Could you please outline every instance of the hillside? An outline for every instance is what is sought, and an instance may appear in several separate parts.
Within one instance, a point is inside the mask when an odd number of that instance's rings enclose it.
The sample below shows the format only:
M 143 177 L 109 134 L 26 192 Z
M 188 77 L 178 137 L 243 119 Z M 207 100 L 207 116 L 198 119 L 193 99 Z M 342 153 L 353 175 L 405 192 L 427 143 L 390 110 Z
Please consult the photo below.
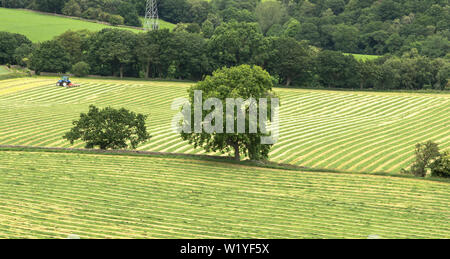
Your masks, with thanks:
M 5 151 L 0 151 L 0 238 L 64 238 L 73 233 L 83 238 L 366 238 L 370 235 L 377 235 L 383 238 L 450 238 L 448 223 L 450 201 L 448 183 L 413 179 L 378 176 L 277 170 L 251 167 L 220 162 L 163 157 L 147 157 Z
M 401 168 L 409 166 L 413 158 L 414 147 L 416 143 L 432 140 L 440 144 L 441 149 L 450 149 L 448 118 L 450 111 L 450 94 L 397 93 L 312 90 L 302 89 L 274 89 L 281 96 L 280 121 L 280 139 L 270 152 L 270 159 L 274 161 L 310 167 L 365 172 L 399 172 Z M 152 139 L 138 148 L 142 150 L 199 154 L 204 153 L 203 149 L 197 149 L 181 140 L 180 136 L 171 130 L 171 120 L 176 112 L 170 109 L 172 102 L 175 98 L 185 96 L 186 90 L 192 83 L 158 82 L 85 79 L 73 79 L 75 83 L 80 83 L 82 87 L 69 89 L 55 87 L 56 78 L 38 77 L 0 81 L 0 144 L 57 147 L 70 147 L 70 143 L 62 139 L 63 134 L 72 126 L 71 122 L 78 118 L 80 112 L 86 112 L 89 105 L 124 107 L 140 113 L 149 114 L 148 124 Z M 83 143 L 75 143 L 74 147 L 83 147 Z
M 145 0 L 0 0 L 0 239 L 168 239 L 168 248 L 158 244 L 147 251 L 178 255 L 233 254 L 257 255 L 260 244 L 264 247 L 262 253 L 296 252 L 300 246 L 290 244 L 272 245 L 272 239 L 450 239 L 450 6 L 447 0 L 161 0 L 149 2 Z M 159 29 L 144 30 L 147 16 L 159 19 Z M 257 242 L 228 242 L 235 239 L 253 239 Z
M 80 30 L 85 29 L 93 31 L 98 31 L 105 28 L 118 28 L 115 27 L 99 23 L 53 15 L 35 12 L 28 10 L 24 10 L 0 8 L 0 31 L 6 31 L 14 33 L 18 33 L 27 36 L 31 41 L 36 42 L 48 40 L 63 33 L 68 30 Z M 161 22 L 161 28 L 173 28 L 175 25 L 162 21 Z M 142 32 L 137 29 L 125 28 L 124 29 L 138 32 Z

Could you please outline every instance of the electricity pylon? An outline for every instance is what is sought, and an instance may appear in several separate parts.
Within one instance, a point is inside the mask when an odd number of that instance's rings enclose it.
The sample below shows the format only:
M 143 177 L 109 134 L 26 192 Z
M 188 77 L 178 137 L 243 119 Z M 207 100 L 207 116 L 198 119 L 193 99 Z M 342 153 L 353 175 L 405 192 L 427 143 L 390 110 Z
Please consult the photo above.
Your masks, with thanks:
M 159 20 L 158 13 L 157 4 L 156 0 L 147 0 L 146 9 L 145 20 L 144 29 L 148 31 L 153 30 L 157 30 L 159 27 Z

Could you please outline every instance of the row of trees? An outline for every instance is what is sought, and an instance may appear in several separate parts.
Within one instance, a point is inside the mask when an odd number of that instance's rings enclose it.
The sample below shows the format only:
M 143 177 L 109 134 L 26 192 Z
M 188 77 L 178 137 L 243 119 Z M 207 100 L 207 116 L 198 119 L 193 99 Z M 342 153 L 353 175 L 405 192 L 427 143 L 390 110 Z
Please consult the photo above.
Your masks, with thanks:
M 241 22 L 258 22 L 264 36 L 289 36 L 301 41 L 305 40 L 311 45 L 326 49 L 354 53 L 376 54 L 381 55 L 388 53 L 402 54 L 416 48 L 420 54 L 431 58 L 444 57 L 450 50 L 450 8 L 447 1 L 437 0 L 385 0 L 381 1 L 371 0 L 352 0 L 348 1 L 340 0 L 286 0 L 270 1 L 248 0 L 213 0 L 208 2 L 200 0 L 160 0 L 160 12 L 162 18 L 175 23 L 193 23 L 202 28 L 205 36 L 211 35 L 209 31 L 224 22 L 236 21 Z
M 195 31 L 203 31 L 203 36 L 210 37 L 214 29 L 224 22 L 254 22 L 258 23 L 264 36 L 285 36 L 292 37 L 299 41 L 305 40 L 311 45 L 326 49 L 354 53 L 376 54 L 380 55 L 388 53 L 401 55 L 413 48 L 417 49 L 419 54 L 433 58 L 443 57 L 450 52 L 450 7 L 446 0 L 322 0 L 284 0 L 272 1 L 250 0 L 158 0 L 160 18 L 170 22 L 188 24 L 188 26 L 180 25 Z M 123 24 L 135 26 L 142 26 L 139 17 L 144 15 L 146 0 L 97 0 L 93 1 L 81 0 L 0 0 L 0 6 L 29 8 L 38 10 L 107 21 L 113 24 Z
M 244 64 L 257 65 L 267 70 L 279 84 L 312 87 L 375 89 L 435 89 L 442 90 L 447 87 L 450 76 L 450 60 L 441 58 L 433 59 L 422 56 L 415 50 L 405 53 L 401 58 L 396 56 L 386 56 L 369 61 L 356 60 L 353 56 L 334 51 L 318 49 L 289 37 L 264 37 L 256 24 L 231 22 L 220 25 L 214 32 L 210 39 L 206 39 L 199 34 L 182 31 L 171 32 L 167 30 L 160 30 L 137 34 L 126 30 L 114 29 L 105 29 L 99 32 L 79 31 L 68 31 L 52 40 L 37 44 L 32 44 L 24 36 L 3 32 L 0 41 L 0 62 L 25 66 L 37 72 L 68 72 L 75 63 L 77 69 L 82 66 L 87 73 L 106 76 L 153 78 L 163 78 L 200 80 L 218 68 L 236 66 Z

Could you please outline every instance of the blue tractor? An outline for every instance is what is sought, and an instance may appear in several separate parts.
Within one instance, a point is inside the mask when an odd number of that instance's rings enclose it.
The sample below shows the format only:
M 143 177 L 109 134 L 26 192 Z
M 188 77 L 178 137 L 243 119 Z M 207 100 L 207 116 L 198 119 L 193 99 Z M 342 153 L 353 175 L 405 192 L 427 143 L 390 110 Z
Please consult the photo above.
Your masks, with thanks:
M 66 88 L 78 86 L 80 85 L 76 85 L 71 82 L 68 76 L 63 76 L 62 79 L 57 82 L 56 85 L 59 86 L 68 87 Z
M 66 87 L 70 85 L 71 83 L 70 79 L 68 78 L 70 77 L 64 76 L 63 76 L 61 80 L 58 81 L 56 85 L 58 86 L 62 86 Z

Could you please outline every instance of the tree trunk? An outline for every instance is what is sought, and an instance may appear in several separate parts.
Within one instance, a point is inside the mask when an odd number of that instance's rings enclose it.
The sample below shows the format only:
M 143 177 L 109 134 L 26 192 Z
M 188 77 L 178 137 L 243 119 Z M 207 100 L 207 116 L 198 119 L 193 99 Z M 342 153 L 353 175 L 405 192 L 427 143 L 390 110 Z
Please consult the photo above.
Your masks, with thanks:
M 146 71 L 145 78 L 148 79 L 149 78 L 150 68 L 150 62 L 147 62 Z
M 239 147 L 238 143 L 233 143 L 233 147 L 235 151 L 235 155 L 234 158 L 236 161 L 240 161 L 240 156 Z
M 120 77 L 122 80 L 123 76 L 123 66 L 121 63 L 120 68 Z
M 286 84 L 286 86 L 290 86 L 290 85 L 292 81 L 293 80 L 289 77 L 287 77 Z

